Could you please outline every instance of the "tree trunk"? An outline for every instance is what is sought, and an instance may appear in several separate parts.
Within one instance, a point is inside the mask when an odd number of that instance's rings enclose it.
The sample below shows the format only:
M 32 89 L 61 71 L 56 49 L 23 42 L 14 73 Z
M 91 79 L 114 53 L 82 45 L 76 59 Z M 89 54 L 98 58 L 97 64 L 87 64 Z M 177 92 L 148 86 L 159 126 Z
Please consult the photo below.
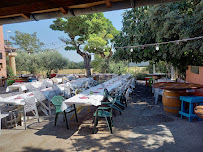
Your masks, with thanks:
M 71 39 L 74 44 L 73 44 L 77 49 L 77 53 L 83 57 L 84 61 L 84 66 L 86 70 L 86 73 L 87 77 L 91 77 L 91 69 L 90 65 L 91 61 L 91 55 L 90 55 L 87 53 L 81 51 L 79 47 L 80 47 L 80 44 L 77 45 L 74 39 L 74 37 L 71 37 Z
M 91 55 L 90 55 L 86 53 L 83 55 L 84 62 L 84 66 L 86 70 L 86 75 L 87 77 L 91 77 L 91 65 L 90 67 L 91 59 Z

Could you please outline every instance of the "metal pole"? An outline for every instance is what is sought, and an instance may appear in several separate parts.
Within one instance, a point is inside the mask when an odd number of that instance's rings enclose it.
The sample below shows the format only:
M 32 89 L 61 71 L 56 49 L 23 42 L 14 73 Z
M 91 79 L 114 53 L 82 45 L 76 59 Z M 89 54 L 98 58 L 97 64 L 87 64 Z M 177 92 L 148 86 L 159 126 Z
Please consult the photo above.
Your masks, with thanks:
M 155 67 L 155 62 L 153 62 L 153 74 L 157 73 L 156 72 Z

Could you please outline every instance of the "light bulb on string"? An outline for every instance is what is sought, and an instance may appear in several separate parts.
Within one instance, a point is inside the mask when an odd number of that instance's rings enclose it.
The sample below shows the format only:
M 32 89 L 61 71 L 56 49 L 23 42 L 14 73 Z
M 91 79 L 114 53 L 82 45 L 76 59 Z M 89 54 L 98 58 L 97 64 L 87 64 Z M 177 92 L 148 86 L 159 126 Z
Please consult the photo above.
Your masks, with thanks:
M 131 47 L 130 52 L 133 52 L 133 48 L 132 49 Z
M 159 49 L 159 45 L 157 43 L 156 48 L 157 52 Z
M 93 49 L 96 50 L 96 48 Z

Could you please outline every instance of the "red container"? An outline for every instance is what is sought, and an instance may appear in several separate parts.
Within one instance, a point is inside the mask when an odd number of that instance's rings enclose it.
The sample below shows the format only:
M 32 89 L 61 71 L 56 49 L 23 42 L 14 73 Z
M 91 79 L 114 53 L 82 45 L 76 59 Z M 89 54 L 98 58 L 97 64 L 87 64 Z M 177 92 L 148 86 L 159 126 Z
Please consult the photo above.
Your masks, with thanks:
M 16 81 L 15 79 L 15 83 L 22 83 L 27 82 L 25 80 L 21 80 L 17 79 Z
M 55 77 L 57 75 L 55 74 L 51 74 L 51 78 Z

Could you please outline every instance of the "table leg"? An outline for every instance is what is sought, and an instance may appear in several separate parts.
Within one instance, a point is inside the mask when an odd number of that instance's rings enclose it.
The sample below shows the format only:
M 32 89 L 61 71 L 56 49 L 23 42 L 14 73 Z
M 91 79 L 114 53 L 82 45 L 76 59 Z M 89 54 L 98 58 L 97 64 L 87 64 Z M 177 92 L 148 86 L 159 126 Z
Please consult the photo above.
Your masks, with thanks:
M 21 127 L 24 123 L 23 118 L 23 114 L 21 112 L 18 112 L 18 115 L 17 122 L 19 123 L 20 122 Z M 17 111 L 19 111 L 24 107 L 22 105 L 18 105 L 17 109 L 19 110 Z

